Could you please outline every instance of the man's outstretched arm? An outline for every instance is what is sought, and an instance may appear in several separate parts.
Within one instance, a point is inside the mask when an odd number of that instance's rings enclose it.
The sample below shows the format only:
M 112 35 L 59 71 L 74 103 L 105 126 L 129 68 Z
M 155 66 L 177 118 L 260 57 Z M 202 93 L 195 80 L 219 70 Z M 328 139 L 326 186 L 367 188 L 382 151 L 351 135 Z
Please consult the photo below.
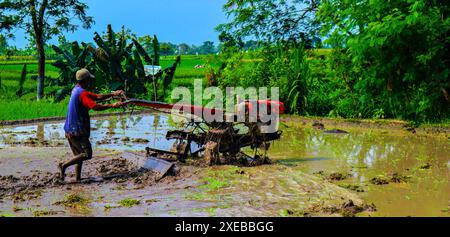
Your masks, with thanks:
M 109 94 L 97 94 L 95 100 L 100 101 L 106 100 L 111 98 L 117 96 L 125 95 L 125 92 L 123 90 L 120 90 L 113 92 Z
M 120 108 L 124 106 L 126 104 L 123 102 L 117 102 L 117 103 L 105 105 L 101 104 L 97 104 L 91 108 L 95 111 L 102 111 L 114 108 Z
M 93 99 L 97 100 L 98 96 L 99 95 L 95 95 L 95 97 L 91 94 L 88 93 L 90 92 L 85 92 L 80 95 L 80 100 L 84 107 L 90 110 L 92 109 L 96 111 L 103 111 L 108 109 L 117 108 L 123 107 L 126 104 L 122 102 L 118 102 L 113 104 L 105 104 L 107 105 L 101 104 L 97 104 Z M 122 91 L 112 92 L 112 96 L 121 95 L 119 94 L 123 93 Z M 103 95 L 105 97 L 110 95 Z

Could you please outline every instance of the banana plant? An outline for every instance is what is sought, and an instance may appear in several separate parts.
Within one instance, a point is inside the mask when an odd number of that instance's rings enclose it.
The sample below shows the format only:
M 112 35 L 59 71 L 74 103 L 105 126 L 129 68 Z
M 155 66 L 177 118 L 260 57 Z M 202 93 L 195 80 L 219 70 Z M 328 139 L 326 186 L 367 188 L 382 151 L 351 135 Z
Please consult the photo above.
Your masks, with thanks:
M 163 99 L 165 96 L 166 90 L 173 79 L 176 70 L 182 59 L 178 56 L 172 65 L 162 70 L 153 76 L 146 75 L 144 68 L 144 64 L 158 66 L 160 65 L 159 42 L 155 35 L 152 40 L 153 48 L 153 55 L 149 55 L 139 42 L 135 39 L 123 28 L 121 33 L 117 34 L 113 31 L 112 26 L 108 24 L 106 34 L 102 36 L 96 32 L 94 36 L 95 45 L 82 43 L 82 47 L 75 41 L 72 46 L 72 53 L 53 45 L 55 52 L 61 55 L 64 60 L 59 60 L 52 65 L 60 69 L 61 73 L 59 85 L 64 87 L 57 92 L 55 97 L 58 101 L 64 98 L 70 91 L 75 78 L 75 72 L 81 68 L 88 68 L 96 77 L 95 90 L 100 91 L 125 90 L 129 96 L 137 96 L 144 95 L 147 91 L 144 83 L 152 82 L 155 100 L 158 99 L 157 92 L 162 82 Z M 127 41 L 131 38 L 131 42 Z
M 127 37 L 124 28 L 118 39 L 110 24 L 108 25 L 106 35 L 102 37 L 96 32 L 94 36 L 94 41 L 98 47 L 88 46 L 88 50 L 94 55 L 96 81 L 96 85 L 98 89 L 116 90 L 120 89 L 124 90 L 132 96 L 142 94 L 146 92 L 143 82 L 137 78 L 145 75 L 141 58 L 134 46 L 133 42 L 129 43 L 127 41 Z
M 63 86 L 65 85 L 72 84 L 75 80 L 75 75 L 78 70 L 86 67 L 89 63 L 89 52 L 86 44 L 82 43 L 83 48 L 81 48 L 78 42 L 73 42 L 71 48 L 72 52 L 67 51 L 69 50 L 64 50 L 53 44 L 52 47 L 55 52 L 63 57 L 63 60 L 58 60 L 52 65 L 59 69 L 61 73 L 59 78 L 60 80 L 58 84 Z
M 181 57 L 177 56 L 174 63 L 170 66 L 160 71 L 153 76 L 149 76 L 139 77 L 147 81 L 151 81 L 153 84 L 153 91 L 155 100 L 159 99 L 162 100 L 165 98 L 167 87 L 172 83 L 175 72 L 177 68 L 181 63 Z M 137 51 L 147 64 L 155 66 L 160 66 L 159 43 L 156 34 L 153 38 L 153 47 L 154 55 L 150 56 L 142 46 L 136 39 L 132 39 L 135 46 Z M 162 97 L 158 97 L 158 91 L 161 80 L 162 82 L 162 88 L 163 92 Z
M 82 68 L 88 68 L 92 67 L 91 55 L 88 49 L 88 45 L 84 43 L 81 43 L 81 48 L 79 43 L 75 41 L 72 44 L 71 51 L 60 49 L 58 46 L 52 45 L 53 50 L 58 54 L 62 56 L 63 59 L 58 60 L 52 64 L 54 66 L 60 70 L 60 75 L 57 82 L 57 86 L 63 86 L 55 92 L 55 101 L 58 102 L 64 99 L 68 95 L 69 95 L 73 86 L 76 82 L 75 76 L 76 72 Z
M 159 43 L 157 38 L 155 34 L 152 40 L 153 48 L 154 55 L 150 56 L 142 46 L 136 39 L 132 39 L 133 42 L 139 55 L 143 57 L 145 62 L 147 65 L 160 66 L 159 49 Z M 153 99 L 154 97 L 156 101 L 157 99 L 157 80 L 161 75 L 157 74 L 153 76 L 146 76 L 144 72 L 144 76 L 139 78 L 141 78 L 147 80 L 145 81 L 150 81 L 151 80 L 153 87 Z
M 163 70 L 164 74 L 163 81 L 163 96 L 162 98 L 164 99 L 166 95 L 166 91 L 169 85 L 172 83 L 177 67 L 181 65 L 181 56 L 177 56 L 175 62 L 169 67 Z

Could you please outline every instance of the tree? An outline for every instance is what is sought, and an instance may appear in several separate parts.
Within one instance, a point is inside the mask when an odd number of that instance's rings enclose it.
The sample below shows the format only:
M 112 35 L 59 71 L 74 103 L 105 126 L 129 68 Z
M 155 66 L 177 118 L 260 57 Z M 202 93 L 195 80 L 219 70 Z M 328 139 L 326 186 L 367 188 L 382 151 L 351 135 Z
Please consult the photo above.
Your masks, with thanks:
M 153 39 L 150 35 L 146 35 L 141 37 L 140 37 L 137 39 L 140 45 L 142 45 L 142 46 L 148 54 L 152 54 L 153 52 Z
M 221 32 L 227 32 L 237 38 L 241 38 L 250 37 L 270 44 L 276 41 L 289 41 L 302 42 L 306 46 L 311 46 L 318 43 L 321 39 L 316 36 L 320 25 L 315 20 L 315 16 L 320 0 L 293 0 L 289 1 L 283 0 L 228 0 L 223 8 L 226 13 L 233 21 L 220 25 L 215 29 Z
M 45 48 L 46 42 L 54 36 L 58 35 L 62 32 L 74 32 L 79 26 L 73 23 L 74 19 L 78 19 L 82 24 L 82 28 L 90 28 L 94 22 L 92 17 L 88 16 L 86 12 L 88 8 L 86 4 L 78 0 L 4 0 L 0 2 L 0 12 L 4 12 L 2 18 L 9 18 L 8 28 L 18 27 L 24 29 L 36 47 L 38 59 L 37 100 L 43 99 L 44 93 L 45 63 L 46 59 Z
M 213 54 L 217 52 L 215 45 L 214 47 L 214 42 L 210 41 L 205 41 L 202 45 L 197 48 L 198 53 L 201 54 L 205 54 L 203 55 L 209 54 Z
M 193 44 L 193 45 L 190 46 L 188 53 L 189 54 L 193 55 L 198 53 L 198 48 L 197 46 Z
M 71 50 L 72 48 L 72 42 L 69 42 L 65 36 L 66 35 L 62 34 L 58 36 L 58 48 L 59 48 L 63 50 Z
M 13 27 L 18 20 L 18 16 L 16 16 L 6 15 L 5 12 L 1 11 L 0 12 L 0 31 L 4 30 L 7 31 L 12 30 Z M 0 2 L 0 3 L 0 9 L 3 9 L 1 8 L 2 2 Z
M 430 120 L 448 117 L 450 110 L 450 40 L 448 36 L 450 31 L 450 5 L 448 1 L 432 0 L 421 0 L 413 1 L 407 0 L 385 1 L 357 0 L 343 1 L 323 0 L 318 13 L 318 17 L 323 24 L 323 35 L 328 38 L 327 42 L 335 49 L 335 54 L 339 54 L 339 59 L 344 58 L 350 67 L 346 69 L 348 75 L 344 80 L 349 89 L 348 94 L 354 94 L 356 98 L 349 107 L 358 108 L 365 117 L 371 117 L 377 113 L 392 117 L 411 119 L 418 121 Z M 342 61 L 333 60 L 338 65 L 343 65 Z
M 250 41 L 246 41 L 244 44 L 243 49 L 246 50 L 254 50 L 258 48 L 259 46 L 259 42 L 254 40 L 248 40 Z
M 188 53 L 191 49 L 191 47 L 187 44 L 185 43 L 183 43 L 179 45 L 178 44 L 179 54 L 182 55 L 188 54 Z
M 160 53 L 162 56 L 173 55 L 175 54 L 175 51 L 177 51 L 177 46 L 171 43 L 166 42 L 162 42 L 161 44 L 160 42 Z
M 230 49 L 242 49 L 244 45 L 244 44 L 240 38 L 239 37 L 235 37 L 229 33 L 224 31 L 220 33 L 219 38 L 220 43 L 219 47 L 222 52 L 226 51 Z
M 0 34 L 0 55 L 4 55 L 7 51 L 8 49 L 8 45 L 6 37 Z

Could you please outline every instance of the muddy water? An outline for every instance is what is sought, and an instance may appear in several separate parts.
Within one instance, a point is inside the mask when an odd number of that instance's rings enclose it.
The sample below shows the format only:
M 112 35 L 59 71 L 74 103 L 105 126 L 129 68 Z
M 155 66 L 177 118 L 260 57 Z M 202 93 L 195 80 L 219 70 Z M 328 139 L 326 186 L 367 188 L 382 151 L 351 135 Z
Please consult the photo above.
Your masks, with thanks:
M 241 179 L 228 188 L 210 191 L 211 196 L 197 196 L 195 189 L 189 198 L 184 198 L 185 194 L 175 194 L 181 197 L 177 202 L 184 203 L 196 202 L 195 208 L 199 209 L 207 207 L 212 210 L 211 203 L 207 205 L 197 199 L 228 200 L 216 214 L 237 215 L 243 207 L 233 209 L 233 205 L 242 201 L 242 197 L 247 197 L 251 207 L 247 213 L 258 215 L 272 215 L 282 208 L 287 209 L 299 204 L 298 200 L 293 203 L 274 204 L 269 211 L 254 207 L 255 193 L 259 201 L 275 200 L 271 193 L 252 189 L 254 182 L 258 182 L 272 190 L 278 190 L 281 194 L 281 199 L 292 200 L 291 196 L 295 196 L 297 200 L 304 196 L 298 191 L 307 188 L 301 179 L 311 179 L 296 172 L 296 170 L 325 179 L 331 174 L 349 174 L 344 180 L 330 180 L 335 184 L 347 188 L 352 187 L 354 193 L 369 203 L 374 203 L 378 210 L 371 216 L 449 216 L 450 185 L 450 143 L 448 139 L 429 136 L 419 136 L 403 132 L 353 127 L 343 127 L 350 134 L 326 134 L 322 131 L 313 129 L 310 124 L 303 126 L 295 124 L 288 128 L 282 128 L 284 133 L 281 141 L 275 143 L 270 150 L 270 156 L 277 165 L 246 169 L 243 178 L 232 170 L 227 180 Z M 95 148 L 99 149 L 143 151 L 145 147 L 149 146 L 161 149 L 169 149 L 172 144 L 165 139 L 166 131 L 177 127 L 166 115 L 158 114 L 116 117 L 92 121 L 92 142 Z M 61 122 L 37 125 L 0 128 L 0 149 L 15 146 L 66 146 Z M 389 183 L 384 185 L 371 184 L 371 180 L 377 177 Z M 222 168 L 212 168 L 210 172 L 223 176 Z M 392 178 L 394 174 L 405 178 L 399 182 L 393 182 Z M 264 177 L 268 174 L 274 176 L 268 179 L 259 179 L 254 177 Z M 195 215 L 191 210 L 187 210 L 185 215 Z M 240 195 L 238 200 L 232 201 L 236 194 Z M 331 188 L 330 194 L 340 192 Z M 155 208 L 163 214 L 167 210 Z M 322 193 L 324 188 L 318 188 Z M 177 204 L 178 209 L 183 207 Z M 317 191 L 317 197 L 321 197 Z M 317 182 L 316 186 L 321 187 Z
M 320 130 L 313 129 L 310 124 L 300 128 L 285 128 L 282 141 L 274 144 L 270 151 L 270 156 L 276 161 L 287 166 L 312 174 L 321 174 L 326 177 L 331 173 L 346 174 L 350 175 L 345 180 L 331 181 L 343 187 L 352 186 L 364 200 L 377 206 L 378 211 L 371 216 L 449 216 L 450 194 L 450 140 L 446 138 L 437 138 L 430 136 L 420 136 L 400 131 L 390 131 L 373 129 L 345 128 L 350 134 L 327 134 Z M 370 180 L 376 177 L 387 180 L 390 184 L 380 185 L 371 184 Z M 399 183 L 391 180 L 393 174 L 406 178 Z
M 145 147 L 149 146 L 161 149 L 166 149 L 170 147 L 171 143 L 165 139 L 166 132 L 170 129 L 173 129 L 176 125 L 169 125 L 170 122 L 168 116 L 157 114 L 149 114 L 144 116 L 124 116 L 112 117 L 108 119 L 94 120 L 91 121 L 91 141 L 94 147 L 101 149 L 122 150 L 140 150 L 144 151 Z M 36 145 L 61 146 L 66 144 L 66 140 L 64 136 L 63 123 L 50 123 L 48 124 L 42 124 L 26 126 L 0 128 L 0 148 L 5 147 L 12 146 L 29 145 L 31 141 Z

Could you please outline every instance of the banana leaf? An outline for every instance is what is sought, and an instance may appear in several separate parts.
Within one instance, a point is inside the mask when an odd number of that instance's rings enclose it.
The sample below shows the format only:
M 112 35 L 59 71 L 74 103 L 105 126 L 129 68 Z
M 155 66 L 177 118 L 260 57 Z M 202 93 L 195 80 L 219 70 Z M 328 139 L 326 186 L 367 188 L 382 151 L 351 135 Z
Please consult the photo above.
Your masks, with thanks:
M 153 42 L 153 46 L 154 50 L 152 51 L 154 52 L 153 59 L 153 65 L 158 66 L 160 66 L 160 57 L 159 53 L 160 49 L 160 45 L 156 35 L 154 35 Z
M 154 65 L 154 61 L 148 54 L 142 46 L 137 40 L 133 39 L 132 40 L 133 42 L 136 47 L 137 52 L 143 57 L 145 62 L 150 65 Z M 154 66 L 158 66 L 160 65 L 156 65 Z
M 74 41 L 72 44 L 72 51 L 73 55 L 80 55 L 82 50 L 81 49 L 78 43 L 79 42 Z
M 71 86 L 67 86 L 65 87 L 60 89 L 56 92 L 55 97 L 55 102 L 59 102 L 63 100 L 66 96 L 70 95 L 72 88 Z
M 145 77 L 145 73 L 144 66 L 139 53 L 137 49 L 134 52 L 135 66 L 138 76 L 139 79 L 144 79 Z
M 70 64 L 75 64 L 75 60 L 73 56 L 68 52 L 66 50 L 62 50 L 62 49 L 54 45 L 52 45 L 52 47 L 56 53 L 62 55 L 66 61 Z

